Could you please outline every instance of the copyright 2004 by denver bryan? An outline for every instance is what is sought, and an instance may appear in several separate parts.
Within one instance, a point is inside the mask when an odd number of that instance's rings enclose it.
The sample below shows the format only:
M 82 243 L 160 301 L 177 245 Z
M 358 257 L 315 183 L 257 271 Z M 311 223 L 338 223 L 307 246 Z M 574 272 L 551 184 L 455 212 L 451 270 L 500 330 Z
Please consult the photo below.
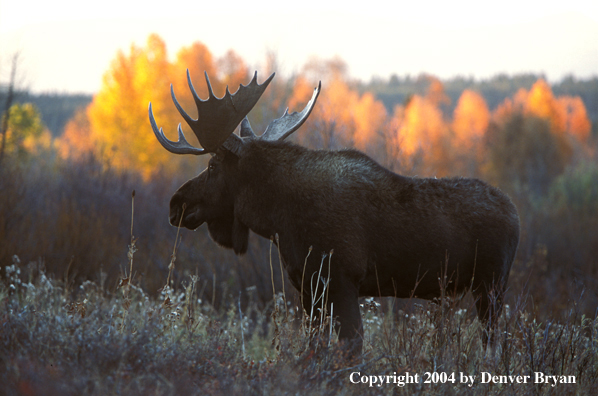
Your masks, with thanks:
M 379 387 L 394 386 L 403 387 L 412 384 L 451 384 L 455 385 L 459 384 L 471 387 L 475 384 L 545 384 L 548 386 L 555 387 L 567 384 L 576 384 L 576 377 L 573 375 L 553 375 L 541 372 L 534 372 L 530 374 L 522 375 L 503 375 L 487 372 L 483 372 L 473 375 L 461 372 L 435 372 L 413 373 L 407 372 L 399 374 L 395 372 L 391 374 L 381 375 L 371 375 L 358 371 L 350 372 L 349 381 L 354 384 L 371 387 Z

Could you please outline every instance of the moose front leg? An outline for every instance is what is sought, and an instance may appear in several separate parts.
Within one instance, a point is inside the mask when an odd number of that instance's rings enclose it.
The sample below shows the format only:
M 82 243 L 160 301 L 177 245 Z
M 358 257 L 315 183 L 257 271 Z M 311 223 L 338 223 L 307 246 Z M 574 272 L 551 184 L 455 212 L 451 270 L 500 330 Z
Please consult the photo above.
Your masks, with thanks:
M 307 318 L 306 329 L 309 333 L 310 343 L 313 348 L 315 342 L 329 341 L 330 323 L 334 323 L 334 329 L 338 336 L 340 342 L 346 346 L 349 352 L 347 356 L 351 359 L 358 356 L 361 352 L 363 341 L 363 328 L 358 300 L 358 292 L 350 282 L 343 282 L 340 278 L 330 282 L 330 288 L 327 292 L 320 283 L 318 288 L 312 285 L 313 290 L 303 289 L 302 304 Z M 326 306 L 325 316 L 331 316 L 335 319 L 322 326 L 322 321 L 327 319 L 322 317 L 322 310 Z
M 338 283 L 331 282 L 330 297 L 330 309 L 335 320 L 335 328 L 339 337 L 339 341 L 345 344 L 349 353 L 348 356 L 351 359 L 357 358 L 361 353 L 363 344 L 363 327 L 358 299 L 359 295 L 357 290 L 353 284 L 348 282 L 343 282 L 337 279 Z

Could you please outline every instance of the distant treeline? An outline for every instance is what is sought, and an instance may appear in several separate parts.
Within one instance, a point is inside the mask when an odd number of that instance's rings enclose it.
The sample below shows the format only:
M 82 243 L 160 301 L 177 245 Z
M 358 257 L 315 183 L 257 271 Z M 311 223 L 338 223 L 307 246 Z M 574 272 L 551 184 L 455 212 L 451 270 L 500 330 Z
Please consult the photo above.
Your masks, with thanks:
M 529 90 L 534 83 L 543 76 L 539 74 L 523 74 L 511 76 L 501 74 L 486 80 L 478 80 L 471 78 L 457 77 L 442 81 L 445 92 L 451 100 L 443 109 L 448 114 L 452 113 L 462 92 L 466 89 L 477 91 L 484 97 L 489 108 L 494 109 L 507 98 L 512 96 L 521 88 Z M 86 107 L 93 99 L 93 95 L 58 93 L 33 94 L 26 92 L 17 93 L 16 102 L 21 103 L 33 103 L 40 111 L 44 125 L 48 128 L 54 137 L 61 135 L 67 122 L 72 118 L 76 109 Z M 367 83 L 357 82 L 357 89 L 362 93 L 367 91 L 372 93 L 383 102 L 390 114 L 396 105 L 403 104 L 414 94 L 424 95 L 430 83 L 424 75 L 416 77 L 400 77 L 394 74 L 387 79 L 374 78 Z M 594 134 L 598 134 L 598 77 L 587 79 L 578 79 L 573 76 L 569 76 L 555 84 L 550 84 L 555 95 L 565 95 L 581 97 L 586 107 L 589 117 L 592 122 L 592 130 Z M 0 93 L 0 102 L 3 110 L 6 93 L 3 89 Z
M 523 74 L 511 76 L 501 74 L 486 80 L 478 80 L 471 78 L 457 77 L 446 80 L 441 80 L 446 94 L 451 100 L 444 110 L 450 115 L 453 111 L 459 98 L 466 88 L 480 93 L 484 98 L 490 110 L 494 109 L 507 98 L 512 96 L 521 89 L 529 90 L 536 81 L 541 78 L 547 79 L 542 74 Z M 429 83 L 424 74 L 417 77 L 400 77 L 394 74 L 388 79 L 374 78 L 368 83 L 359 83 L 358 87 L 361 93 L 368 91 L 374 93 L 377 98 L 383 102 L 390 113 L 397 104 L 404 104 L 412 94 L 424 95 Z M 564 95 L 581 97 L 586 107 L 589 117 L 593 124 L 595 132 L 598 119 L 598 77 L 587 79 L 578 79 L 573 76 L 569 76 L 555 84 L 551 84 L 552 91 L 556 96 Z

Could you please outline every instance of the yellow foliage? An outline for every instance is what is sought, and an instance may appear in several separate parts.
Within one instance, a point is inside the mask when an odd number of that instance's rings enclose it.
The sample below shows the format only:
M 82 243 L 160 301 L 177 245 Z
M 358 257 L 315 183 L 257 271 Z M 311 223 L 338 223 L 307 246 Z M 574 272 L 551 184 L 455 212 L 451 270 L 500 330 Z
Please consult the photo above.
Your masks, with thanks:
M 173 104 L 169 88 L 172 81 L 178 100 L 191 117 L 197 117 L 196 107 L 187 83 L 186 69 L 190 68 L 190 74 L 196 90 L 204 100 L 208 95 L 203 71 L 209 73 L 216 96 L 223 96 L 226 84 L 237 85 L 247 82 L 247 68 L 241 58 L 231 50 L 221 59 L 216 61 L 205 45 L 198 42 L 180 50 L 174 63 L 169 61 L 165 42 L 157 35 L 151 34 L 144 48 L 132 44 L 128 53 L 119 51 L 103 78 L 102 87 L 85 112 L 77 113 L 67 126 L 64 135 L 57 144 L 61 157 L 79 158 L 85 152 L 91 151 L 112 167 L 118 169 L 133 169 L 139 171 L 146 179 L 159 169 L 175 174 L 189 157 L 174 156 L 159 145 L 150 127 L 148 116 L 148 103 L 152 103 L 153 112 L 158 125 L 163 126 L 165 135 L 172 140 L 177 140 L 176 124 L 181 123 L 186 136 L 191 144 L 199 144 Z
M 128 54 L 119 52 L 104 77 L 102 87 L 84 114 L 80 114 L 68 125 L 59 147 L 62 156 L 77 157 L 77 152 L 93 149 L 94 153 L 116 169 L 136 169 L 147 179 L 156 171 L 160 169 L 170 173 L 176 173 L 187 158 L 172 155 L 159 144 L 150 127 L 148 117 L 148 103 L 151 102 L 157 125 L 163 126 L 165 135 L 172 140 L 177 140 L 176 125 L 180 122 L 190 143 L 197 144 L 192 133 L 173 105 L 169 89 L 170 83 L 174 82 L 174 88 L 179 94 L 179 101 L 192 117 L 196 116 L 195 105 L 187 85 L 185 67 L 192 67 L 193 78 L 201 81 L 195 81 L 197 90 L 201 96 L 205 89 L 204 70 L 214 74 L 215 68 L 211 54 L 203 44 L 195 43 L 179 52 L 177 60 L 174 64 L 169 62 L 165 43 L 158 35 L 151 35 L 144 48 L 132 45 Z M 84 118 L 88 119 L 88 125 Z
M 530 90 L 526 101 L 525 108 L 526 113 L 545 119 L 549 120 L 555 132 L 565 132 L 566 123 L 564 111 L 555 98 L 549 85 L 543 79 L 539 79 L 532 87 Z
M 128 56 L 119 51 L 110 69 L 104 76 L 102 88 L 95 97 L 88 111 L 91 129 L 91 139 L 97 144 L 98 154 L 118 169 L 137 169 L 148 178 L 156 165 L 168 167 L 171 159 L 161 147 L 151 132 L 148 121 L 147 105 L 151 100 L 154 104 L 156 120 L 160 123 L 172 126 L 174 119 L 165 112 L 168 95 L 168 66 L 165 44 L 159 37 L 153 35 L 148 38 L 147 48 L 143 49 L 132 45 Z
M 11 106 L 8 113 L 8 127 L 5 136 L 0 137 L 4 140 L 4 147 L 2 147 L 5 153 L 12 154 L 22 157 L 32 154 L 38 154 L 40 151 L 50 149 L 52 140 L 51 135 L 44 126 L 41 120 L 41 116 L 36 106 L 31 103 L 26 103 L 20 104 L 18 103 Z
M 48 129 L 44 128 L 41 133 L 37 136 L 30 135 L 24 138 L 22 144 L 23 149 L 27 151 L 30 154 L 36 155 L 41 153 L 43 151 L 49 151 L 52 147 L 53 141 L 51 133 Z

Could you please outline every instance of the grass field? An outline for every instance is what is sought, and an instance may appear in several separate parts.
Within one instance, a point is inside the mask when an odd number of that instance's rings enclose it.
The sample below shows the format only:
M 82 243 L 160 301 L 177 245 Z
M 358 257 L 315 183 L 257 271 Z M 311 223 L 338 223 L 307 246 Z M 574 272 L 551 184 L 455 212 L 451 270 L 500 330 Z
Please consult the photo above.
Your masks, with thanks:
M 496 349 L 483 350 L 480 329 L 471 295 L 455 302 L 447 297 L 436 303 L 387 299 L 363 299 L 362 309 L 365 329 L 364 354 L 357 362 L 349 363 L 333 333 L 319 329 L 298 308 L 281 293 L 276 294 L 268 307 L 259 310 L 257 304 L 230 295 L 226 304 L 216 311 L 198 289 L 199 279 L 193 275 L 176 289 L 164 287 L 158 297 L 151 297 L 132 280 L 124 276 L 119 287 L 112 291 L 102 282 L 86 282 L 77 285 L 47 276 L 40 263 L 21 264 L 15 255 L 12 265 L 1 269 L 8 283 L 0 283 L 0 390 L 3 395 L 123 395 L 316 394 L 545 395 L 598 395 L 598 320 L 580 315 L 573 301 L 564 320 L 538 320 L 524 295 L 516 298 L 517 303 L 506 307 L 499 324 Z M 130 246 L 131 261 L 135 249 Z

